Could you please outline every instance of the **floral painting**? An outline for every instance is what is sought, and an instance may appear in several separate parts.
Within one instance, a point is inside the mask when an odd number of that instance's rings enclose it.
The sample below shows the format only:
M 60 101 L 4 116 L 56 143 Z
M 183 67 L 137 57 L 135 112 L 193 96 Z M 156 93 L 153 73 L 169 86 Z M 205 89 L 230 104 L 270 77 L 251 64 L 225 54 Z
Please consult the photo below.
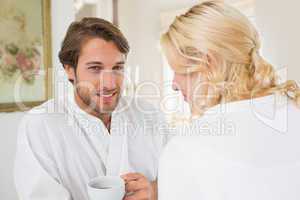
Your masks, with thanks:
M 41 55 L 38 49 L 35 45 L 29 46 L 24 47 L 23 49 L 16 44 L 12 43 L 8 44 L 4 44 L 0 46 L 2 46 L 2 49 L 0 49 L 0 57 L 1 61 L 0 68 L 2 77 L 1 77 L 3 80 L 12 78 L 16 73 L 22 75 L 22 77 L 26 84 L 34 84 L 35 78 L 35 74 L 37 74 L 40 68 L 41 63 L 41 59 L 40 55 Z
M 50 48 L 50 0 L 1 0 L 0 15 L 0 101 L 0 111 L 11 111 L 27 109 L 31 107 L 39 104 L 48 99 L 50 95 L 50 87 L 51 83 L 49 77 L 49 69 L 51 65 Z

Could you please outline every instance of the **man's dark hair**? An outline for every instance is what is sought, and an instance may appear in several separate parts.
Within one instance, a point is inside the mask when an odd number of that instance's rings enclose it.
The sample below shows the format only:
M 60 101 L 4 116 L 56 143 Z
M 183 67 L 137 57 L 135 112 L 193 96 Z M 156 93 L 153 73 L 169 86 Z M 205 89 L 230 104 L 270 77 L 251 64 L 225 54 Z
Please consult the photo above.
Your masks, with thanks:
M 97 18 L 83 18 L 82 20 L 77 22 L 73 22 L 69 27 L 67 31 L 66 35 L 62 43 L 60 52 L 59 53 L 59 59 L 63 66 L 68 65 L 76 69 L 81 48 L 84 43 L 88 40 L 94 38 L 100 38 L 104 40 L 109 42 L 113 42 L 117 47 L 121 53 L 128 54 L 130 49 L 127 39 L 123 35 L 120 30 L 111 23 L 103 19 Z

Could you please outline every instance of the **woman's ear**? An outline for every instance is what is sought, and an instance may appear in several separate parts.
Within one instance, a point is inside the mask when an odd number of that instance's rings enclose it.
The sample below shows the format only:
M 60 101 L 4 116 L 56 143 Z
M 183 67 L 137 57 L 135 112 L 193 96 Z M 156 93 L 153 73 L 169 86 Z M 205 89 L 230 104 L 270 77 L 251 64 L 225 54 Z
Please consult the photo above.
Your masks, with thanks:
M 66 73 L 68 77 L 68 80 L 72 83 L 74 83 L 75 77 L 76 77 L 75 72 L 74 66 L 73 68 L 71 65 L 66 64 L 65 66 L 64 64 L 64 68 Z
M 214 55 L 210 54 L 206 54 L 206 58 L 208 66 L 210 67 L 215 65 L 216 61 L 216 57 Z
M 208 68 L 212 71 L 216 70 L 216 69 L 218 65 L 218 61 L 219 63 L 218 57 L 214 54 L 209 53 L 205 55 L 207 56 L 206 57 Z

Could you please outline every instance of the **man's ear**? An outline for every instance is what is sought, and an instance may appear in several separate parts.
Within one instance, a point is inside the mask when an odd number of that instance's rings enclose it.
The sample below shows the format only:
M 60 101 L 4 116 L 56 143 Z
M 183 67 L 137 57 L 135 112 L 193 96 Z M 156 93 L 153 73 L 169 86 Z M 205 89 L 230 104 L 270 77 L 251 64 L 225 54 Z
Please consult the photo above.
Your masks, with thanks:
M 75 77 L 76 77 L 75 72 L 74 66 L 73 68 L 71 65 L 66 65 L 68 64 L 64 65 L 64 68 L 66 73 L 68 77 L 68 80 L 73 83 L 74 83 Z

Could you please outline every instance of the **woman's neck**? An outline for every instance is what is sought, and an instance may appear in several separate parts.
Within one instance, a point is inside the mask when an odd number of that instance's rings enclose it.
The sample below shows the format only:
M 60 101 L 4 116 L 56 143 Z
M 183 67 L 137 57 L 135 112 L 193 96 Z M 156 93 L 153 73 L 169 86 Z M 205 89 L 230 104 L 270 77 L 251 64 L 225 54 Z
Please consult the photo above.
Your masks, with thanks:
M 235 98 L 221 98 L 218 100 L 212 100 L 205 105 L 203 106 L 192 106 L 191 111 L 193 119 L 204 115 L 206 111 L 213 107 L 218 105 L 222 103 L 223 104 L 236 102 L 245 100 L 249 100 L 267 96 L 271 95 L 270 94 L 267 89 L 256 92 L 254 93 L 256 94 L 249 94 L 236 96 Z

